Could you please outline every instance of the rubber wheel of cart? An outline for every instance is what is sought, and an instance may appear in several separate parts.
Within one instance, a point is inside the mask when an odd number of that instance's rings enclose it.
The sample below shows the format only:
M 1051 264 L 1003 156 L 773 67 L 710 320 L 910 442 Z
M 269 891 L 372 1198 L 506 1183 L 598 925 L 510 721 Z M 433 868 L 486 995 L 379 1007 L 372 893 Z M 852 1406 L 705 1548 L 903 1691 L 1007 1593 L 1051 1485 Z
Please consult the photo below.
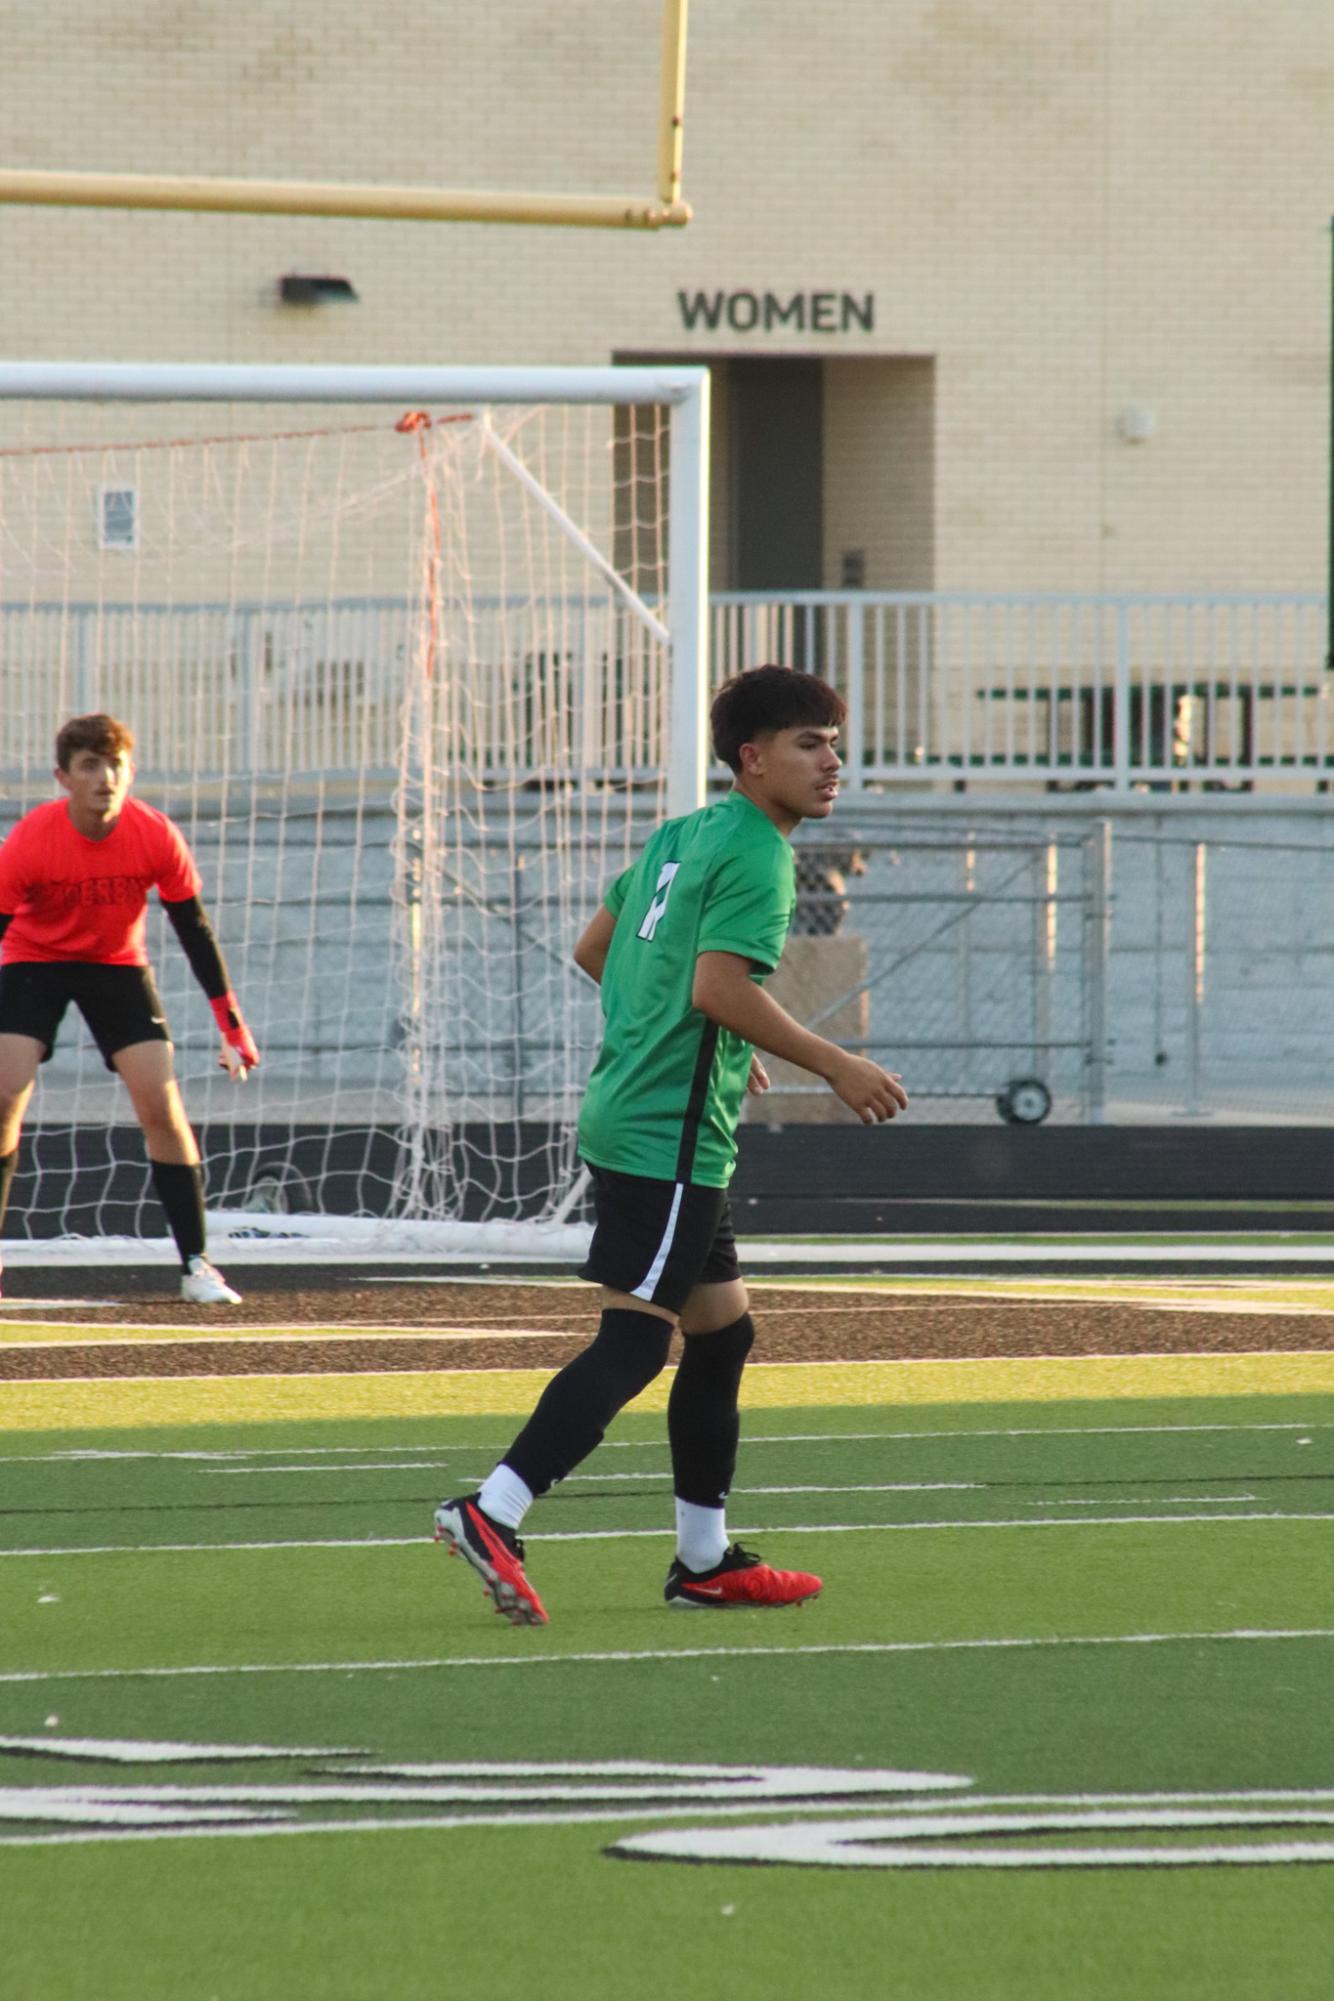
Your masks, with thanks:
M 1041 1124 L 1049 1115 L 1052 1104 L 1051 1093 L 1043 1081 L 1036 1078 L 1017 1078 L 1010 1081 L 996 1099 L 996 1105 L 999 1116 L 1004 1122 L 1028 1125 Z

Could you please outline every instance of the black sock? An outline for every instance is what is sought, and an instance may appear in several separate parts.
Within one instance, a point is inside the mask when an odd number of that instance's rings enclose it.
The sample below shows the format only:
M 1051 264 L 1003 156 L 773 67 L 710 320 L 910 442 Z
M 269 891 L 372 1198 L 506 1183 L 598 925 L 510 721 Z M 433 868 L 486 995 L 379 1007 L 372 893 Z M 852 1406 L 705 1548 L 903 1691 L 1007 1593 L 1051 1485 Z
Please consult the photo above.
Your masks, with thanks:
M 725 1503 L 735 1471 L 740 1429 L 738 1398 L 742 1370 L 754 1337 L 753 1323 L 748 1312 L 725 1330 L 685 1337 L 683 1356 L 671 1390 L 667 1417 L 675 1497 L 697 1506 L 715 1508 Z
M 614 1416 L 659 1374 L 667 1359 L 672 1331 L 671 1324 L 655 1315 L 628 1309 L 604 1310 L 596 1339 L 545 1387 L 531 1418 L 502 1459 L 538 1497 L 594 1450 Z
M 17 1147 L 8 1154 L 0 1157 L 0 1228 L 3 1225 L 11 1188 L 18 1162 L 18 1151 Z
M 202 1167 L 198 1164 L 169 1163 L 151 1159 L 150 1164 L 154 1186 L 179 1252 L 183 1268 L 187 1266 L 191 1257 L 203 1255 L 206 1241 Z

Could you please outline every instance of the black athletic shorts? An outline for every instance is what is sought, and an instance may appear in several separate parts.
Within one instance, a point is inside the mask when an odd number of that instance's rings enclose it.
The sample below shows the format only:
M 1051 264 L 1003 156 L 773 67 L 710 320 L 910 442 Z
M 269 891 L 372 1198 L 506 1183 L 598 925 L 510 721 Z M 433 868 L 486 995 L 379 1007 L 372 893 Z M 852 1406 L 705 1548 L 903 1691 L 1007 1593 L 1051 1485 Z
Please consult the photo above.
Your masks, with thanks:
M 726 1283 L 741 1277 L 726 1189 L 671 1182 L 614 1171 L 588 1163 L 595 1203 L 595 1229 L 587 1260 L 578 1276 L 678 1313 L 696 1284 Z
M 28 1036 L 46 1045 L 44 1063 L 53 1055 L 58 1028 L 71 1001 L 81 1012 L 109 1069 L 114 1068 L 111 1058 L 123 1048 L 140 1042 L 171 1040 L 162 1004 L 149 967 L 73 962 L 18 962 L 0 966 L 0 1032 Z

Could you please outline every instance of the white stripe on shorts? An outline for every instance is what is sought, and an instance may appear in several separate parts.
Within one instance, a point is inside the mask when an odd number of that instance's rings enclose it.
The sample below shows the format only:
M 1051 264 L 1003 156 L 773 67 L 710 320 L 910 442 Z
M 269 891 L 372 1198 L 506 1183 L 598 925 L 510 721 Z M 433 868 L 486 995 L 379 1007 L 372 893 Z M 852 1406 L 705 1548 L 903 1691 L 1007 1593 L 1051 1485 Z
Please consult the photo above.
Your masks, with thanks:
M 648 1273 L 641 1283 L 633 1289 L 631 1296 L 651 1301 L 671 1249 L 683 1196 L 685 1183 L 676 1182 L 672 1205 L 663 1237 Z

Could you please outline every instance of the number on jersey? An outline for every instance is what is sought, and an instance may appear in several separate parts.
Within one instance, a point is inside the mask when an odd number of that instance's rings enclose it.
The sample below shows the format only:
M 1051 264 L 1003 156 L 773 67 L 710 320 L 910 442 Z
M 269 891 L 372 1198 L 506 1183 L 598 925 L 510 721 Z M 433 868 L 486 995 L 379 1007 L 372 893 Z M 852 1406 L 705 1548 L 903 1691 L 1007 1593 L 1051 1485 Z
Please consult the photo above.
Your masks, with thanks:
M 662 867 L 657 881 L 654 898 L 637 933 L 638 938 L 651 942 L 667 907 L 672 882 L 681 865 L 677 862 L 666 862 Z

